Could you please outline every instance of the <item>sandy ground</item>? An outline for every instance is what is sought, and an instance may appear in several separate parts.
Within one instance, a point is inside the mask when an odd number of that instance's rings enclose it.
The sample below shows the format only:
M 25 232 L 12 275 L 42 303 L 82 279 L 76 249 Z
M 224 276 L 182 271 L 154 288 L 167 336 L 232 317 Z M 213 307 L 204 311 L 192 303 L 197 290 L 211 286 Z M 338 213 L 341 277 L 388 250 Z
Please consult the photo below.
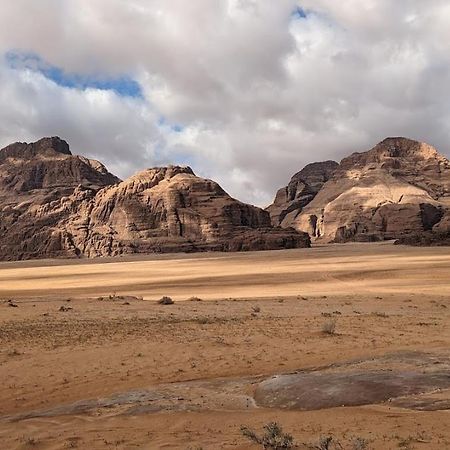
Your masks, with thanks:
M 396 402 L 305 411 L 260 407 L 253 402 L 253 391 L 260 381 L 275 374 L 324 368 L 350 361 L 360 361 L 355 368 L 394 371 L 405 366 L 405 355 L 413 354 L 423 372 L 450 355 L 450 249 L 407 248 L 384 243 L 328 246 L 297 250 L 236 254 L 169 255 L 89 261 L 37 261 L 0 264 L 0 449 L 36 449 L 257 449 L 239 432 L 242 424 L 258 430 L 269 421 L 276 421 L 300 443 L 316 445 L 320 436 L 335 436 L 347 450 L 355 448 L 355 437 L 365 438 L 372 449 L 450 449 L 450 394 L 446 389 L 426 394 L 441 396 L 446 406 L 429 412 L 397 406 Z M 335 321 L 336 333 L 328 335 L 321 331 L 325 322 Z M 166 294 L 175 299 L 175 305 L 159 305 L 155 300 Z M 435 354 L 433 363 L 421 354 Z M 185 301 L 194 295 L 203 301 Z

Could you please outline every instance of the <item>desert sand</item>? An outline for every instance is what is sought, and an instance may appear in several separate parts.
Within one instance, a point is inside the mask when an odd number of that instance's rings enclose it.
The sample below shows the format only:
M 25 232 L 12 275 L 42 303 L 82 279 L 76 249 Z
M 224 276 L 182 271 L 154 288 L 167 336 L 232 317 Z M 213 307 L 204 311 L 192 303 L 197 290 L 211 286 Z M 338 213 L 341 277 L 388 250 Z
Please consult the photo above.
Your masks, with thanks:
M 384 243 L 369 244 L 322 245 L 307 249 L 232 254 L 160 255 L 89 260 L 54 260 L 0 263 L 0 449 L 37 449 L 257 449 L 239 432 L 242 425 L 258 430 L 265 424 L 275 420 L 301 444 L 317 445 L 320 436 L 332 436 L 347 449 L 355 448 L 355 438 L 364 439 L 370 449 L 450 449 L 450 301 L 450 252 L 448 248 L 411 248 Z M 174 298 L 174 305 L 161 305 L 156 302 L 163 294 Z M 288 401 L 276 392 L 281 384 L 288 390 Z M 322 330 L 332 321 L 336 329 L 329 335 Z

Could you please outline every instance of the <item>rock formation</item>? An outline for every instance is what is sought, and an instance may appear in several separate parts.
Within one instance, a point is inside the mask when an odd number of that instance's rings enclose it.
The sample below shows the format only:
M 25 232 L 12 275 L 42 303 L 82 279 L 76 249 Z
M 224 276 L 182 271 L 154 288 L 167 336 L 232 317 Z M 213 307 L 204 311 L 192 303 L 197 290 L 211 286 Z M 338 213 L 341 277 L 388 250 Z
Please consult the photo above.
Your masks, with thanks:
M 268 208 L 274 224 L 289 227 L 308 232 L 312 238 L 328 242 L 369 241 L 398 238 L 419 232 L 430 231 L 447 231 L 450 227 L 450 162 L 429 145 L 404 138 L 388 138 L 367 152 L 355 153 L 341 161 L 337 167 L 328 163 L 320 163 L 330 170 L 322 171 L 323 184 L 314 192 L 310 201 L 304 198 L 302 190 L 308 183 L 303 181 L 293 197 L 288 188 L 303 171 L 295 176 L 288 187 L 278 193 L 274 203 Z
M 272 222 L 278 226 L 283 224 L 285 226 L 290 223 L 294 224 L 294 220 L 297 215 L 305 206 L 311 202 L 323 186 L 325 182 L 329 180 L 338 166 L 338 163 L 334 161 L 327 161 L 308 164 L 299 172 L 294 175 L 287 186 L 278 190 L 273 204 L 266 209 L 270 214 Z
M 419 233 L 415 233 L 408 235 L 396 240 L 393 244 L 399 245 L 422 246 L 430 247 L 437 246 L 450 246 L 450 227 L 445 231 L 427 231 Z
M 232 198 L 215 182 L 197 177 L 189 167 L 165 167 L 145 170 L 124 181 L 109 173 L 101 163 L 71 154 L 68 144 L 59 138 L 45 138 L 33 144 L 15 143 L 0 151 L 0 260 L 56 257 L 109 256 L 132 253 L 220 250 L 225 251 L 258 250 L 309 246 L 309 236 L 292 230 L 271 227 L 269 214 L 262 209 L 242 203 Z

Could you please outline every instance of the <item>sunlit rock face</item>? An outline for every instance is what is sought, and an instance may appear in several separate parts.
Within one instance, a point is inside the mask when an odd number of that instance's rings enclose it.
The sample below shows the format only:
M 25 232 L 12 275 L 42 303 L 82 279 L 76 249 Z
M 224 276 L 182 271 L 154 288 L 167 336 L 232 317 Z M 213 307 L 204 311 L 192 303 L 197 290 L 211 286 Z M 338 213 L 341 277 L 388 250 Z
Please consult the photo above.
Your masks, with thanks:
M 355 153 L 344 159 L 327 173 L 328 177 L 320 187 L 311 200 L 293 208 L 289 200 L 284 203 L 278 198 L 269 208 L 273 222 L 307 232 L 315 240 L 340 242 L 351 241 L 371 241 L 398 238 L 413 233 L 429 231 L 443 231 L 449 228 L 450 194 L 450 162 L 429 145 L 404 138 L 387 138 L 369 151 L 361 153 Z
M 309 235 L 290 229 L 275 228 L 271 226 L 269 214 L 262 209 L 242 203 L 232 198 L 215 182 L 197 177 L 189 167 L 173 166 L 147 169 L 123 181 L 111 174 L 100 162 L 72 155 L 66 142 L 58 138 L 45 138 L 33 144 L 15 143 L 0 151 L 0 259 L 7 260 L 54 257 L 111 256 L 130 253 L 219 250 L 225 251 L 259 250 L 310 246 Z

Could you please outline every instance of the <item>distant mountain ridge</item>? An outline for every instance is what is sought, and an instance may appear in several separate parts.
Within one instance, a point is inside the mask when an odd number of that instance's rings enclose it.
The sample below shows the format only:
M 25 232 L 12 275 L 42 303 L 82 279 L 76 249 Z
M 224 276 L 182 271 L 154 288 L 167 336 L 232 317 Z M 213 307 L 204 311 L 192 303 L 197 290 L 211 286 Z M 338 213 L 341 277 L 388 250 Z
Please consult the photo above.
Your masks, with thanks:
M 56 136 L 31 143 L 14 143 L 0 150 L 0 261 L 35 258 L 112 256 L 131 253 L 215 251 L 239 251 L 309 247 L 311 239 L 318 242 L 372 241 L 397 238 L 402 244 L 435 245 L 447 242 L 450 229 L 450 162 L 429 145 L 405 138 L 387 138 L 369 151 L 353 154 L 339 162 L 327 161 L 310 164 L 294 175 L 288 185 L 278 191 L 273 204 L 265 211 L 232 198 L 214 181 L 197 177 L 190 167 L 172 166 L 146 169 L 123 181 L 111 173 L 98 161 L 71 154 L 68 143 Z
M 43 139 L 31 144 L 17 143 L 0 150 L 0 260 L 11 260 L 35 258 L 113 256 L 122 254 L 187 251 L 240 251 L 306 247 L 310 245 L 310 238 L 306 233 L 271 226 L 270 215 L 265 210 L 232 199 L 216 182 L 195 176 L 191 168 L 176 166 L 147 169 L 123 181 L 109 172 L 100 162 L 71 154 L 68 143 L 57 137 Z
M 307 231 L 314 240 L 326 242 L 369 241 L 388 239 L 396 239 L 423 232 L 442 232 L 450 229 L 450 162 L 430 145 L 401 137 L 386 138 L 369 151 L 353 154 L 342 160 L 340 164 L 331 162 L 319 163 L 312 167 L 308 166 L 293 177 L 289 185 L 279 191 L 273 204 L 267 208 L 271 215 L 272 223 L 277 226 L 293 227 L 299 231 Z M 294 192 L 290 188 L 294 183 L 296 187 L 294 195 L 283 195 L 284 192 Z M 304 202 L 305 192 L 310 195 Z

